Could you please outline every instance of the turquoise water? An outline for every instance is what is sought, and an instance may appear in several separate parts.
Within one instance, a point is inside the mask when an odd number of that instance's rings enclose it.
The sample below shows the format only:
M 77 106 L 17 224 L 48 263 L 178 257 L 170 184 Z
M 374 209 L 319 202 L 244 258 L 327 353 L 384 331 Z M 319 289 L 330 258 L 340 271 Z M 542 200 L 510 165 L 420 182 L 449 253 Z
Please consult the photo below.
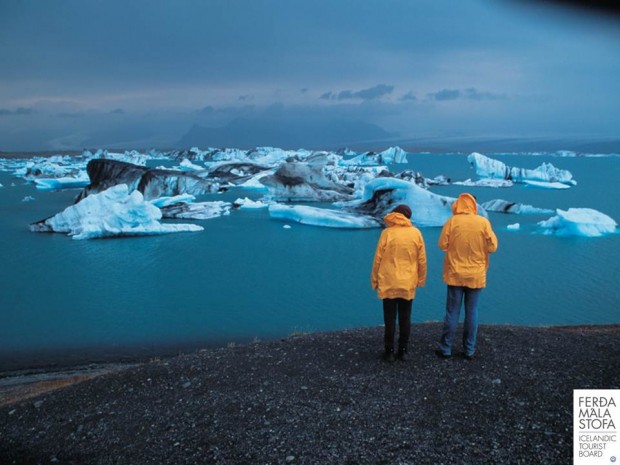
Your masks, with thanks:
M 230 216 L 195 222 L 204 226 L 203 232 L 153 237 L 80 241 L 58 234 L 29 233 L 28 223 L 56 214 L 70 204 L 78 191 L 42 192 L 7 173 L 0 173 L 0 232 L 4 241 L 0 253 L 2 291 L 0 295 L 0 369 L 51 363 L 75 363 L 113 358 L 166 354 L 198 347 L 286 336 L 294 332 L 311 332 L 382 324 L 381 304 L 369 285 L 370 266 L 380 230 L 338 230 L 293 224 L 291 229 L 282 228 L 285 223 L 270 219 L 267 210 L 234 210 Z M 534 234 L 535 223 L 551 215 L 507 215 L 490 213 L 490 219 L 499 239 L 499 250 L 492 258 L 487 287 L 480 300 L 480 322 L 524 325 L 560 325 L 620 322 L 620 234 L 601 238 L 557 237 Z M 480 202 L 497 198 L 526 203 L 543 208 L 591 207 L 620 221 L 617 184 L 620 177 L 620 158 L 565 158 L 515 155 L 495 157 L 511 165 L 533 168 L 545 161 L 572 172 L 579 185 L 567 190 L 549 190 L 518 186 L 509 189 L 465 188 L 460 186 L 434 187 L 436 193 L 453 196 L 466 190 L 475 194 Z M 440 228 L 422 229 L 427 246 L 429 265 L 428 285 L 417 292 L 412 318 L 415 323 L 442 319 L 446 288 L 441 281 L 442 254 L 436 246 Z M 416 169 L 429 178 L 441 174 L 457 179 L 476 178 L 464 155 L 409 154 L 409 165 L 395 165 L 393 170 Z M 208 195 L 198 200 L 234 200 L 239 197 L 260 197 L 253 191 L 234 190 L 221 195 Z M 506 225 L 521 222 L 521 231 L 507 231 Z M 36 198 L 30 202 L 21 202 L 27 194 Z

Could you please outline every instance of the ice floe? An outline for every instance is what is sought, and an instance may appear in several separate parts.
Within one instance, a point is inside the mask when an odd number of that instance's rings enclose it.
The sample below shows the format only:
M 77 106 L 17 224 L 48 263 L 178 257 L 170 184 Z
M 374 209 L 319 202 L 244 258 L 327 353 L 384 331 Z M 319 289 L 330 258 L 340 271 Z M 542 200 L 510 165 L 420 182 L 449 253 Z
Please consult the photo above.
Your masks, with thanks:
M 511 187 L 515 184 L 510 180 L 504 179 L 489 178 L 485 178 L 473 182 L 470 178 L 464 181 L 456 181 L 451 184 L 471 187 L 478 187 L 501 188 L 506 188 Z
M 615 233 L 617 224 L 612 218 L 596 210 L 587 208 L 570 208 L 566 211 L 558 209 L 556 211 L 556 216 L 540 222 L 538 224 L 543 234 L 563 236 L 574 236 L 597 237 L 602 235 Z
M 487 211 L 516 214 L 546 214 L 553 213 L 555 210 L 534 207 L 530 205 L 513 202 L 509 202 L 501 199 L 496 199 L 482 203 L 481 206 Z
M 195 201 L 196 197 L 190 194 L 180 194 L 182 195 L 170 196 L 163 196 L 156 199 L 150 200 L 151 204 L 159 208 L 165 207 L 179 203 L 190 203 Z
M 326 209 L 301 205 L 290 206 L 279 204 L 273 204 L 269 206 L 269 213 L 272 218 L 296 222 L 307 225 L 319 226 L 335 228 L 346 228 L 351 229 L 372 228 L 381 227 L 380 223 L 370 216 L 364 215 L 357 215 L 339 210 Z
M 127 185 L 121 184 L 96 194 L 86 197 L 78 203 L 47 219 L 31 224 L 30 229 L 35 232 L 60 232 L 65 233 L 77 240 L 109 237 L 151 235 L 156 235 L 180 232 L 200 231 L 204 229 L 200 226 L 191 224 L 163 224 L 158 221 L 163 217 L 160 209 L 145 201 L 143 195 L 138 191 L 131 192 Z
M 506 226 L 507 230 L 514 231 L 519 230 L 520 228 L 520 224 L 518 223 L 513 223 L 515 224 L 510 224 Z
M 544 163 L 534 169 L 530 169 L 511 167 L 498 160 L 493 159 L 476 152 L 474 152 L 467 157 L 468 162 L 473 166 L 478 177 L 510 180 L 514 182 L 528 182 L 561 183 L 576 184 L 571 173 L 566 170 L 558 169 L 550 163 Z
M 266 208 L 270 205 L 261 201 L 255 201 L 246 197 L 244 198 L 239 198 L 234 201 L 233 204 L 235 207 L 243 209 L 257 209 Z
M 68 176 L 56 178 L 39 178 L 33 179 L 37 189 L 42 190 L 53 190 L 75 188 L 82 188 L 90 184 L 90 180 L 86 172 L 81 171 L 75 176 Z

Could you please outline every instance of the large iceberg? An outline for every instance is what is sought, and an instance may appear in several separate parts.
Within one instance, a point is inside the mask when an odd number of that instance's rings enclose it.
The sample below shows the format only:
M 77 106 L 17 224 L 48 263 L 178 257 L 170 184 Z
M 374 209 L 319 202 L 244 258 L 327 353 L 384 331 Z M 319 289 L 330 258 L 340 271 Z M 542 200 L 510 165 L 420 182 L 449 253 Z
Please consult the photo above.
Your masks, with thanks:
M 272 218 L 281 219 L 296 222 L 307 225 L 319 226 L 335 228 L 346 228 L 350 229 L 371 228 L 381 227 L 380 223 L 370 216 L 364 215 L 357 215 L 338 210 L 326 209 L 301 205 L 291 206 L 276 204 L 269 205 L 269 213 Z
M 558 209 L 556 211 L 557 215 L 548 219 L 538 223 L 543 233 L 549 235 L 568 236 L 577 235 L 575 236 L 596 237 L 606 234 L 611 234 L 616 232 L 617 223 L 610 217 L 596 210 L 587 208 L 570 208 L 566 211 Z
M 353 188 L 339 184 L 327 178 L 324 173 L 320 164 L 316 165 L 303 162 L 292 161 L 285 163 L 272 175 L 263 177 L 260 182 L 268 188 L 270 193 L 275 200 L 290 201 L 334 201 L 351 200 L 353 196 Z
M 104 159 L 92 159 L 87 166 L 87 172 L 91 182 L 78 196 L 78 201 L 91 194 L 101 192 L 114 185 L 125 184 L 129 187 L 130 191 L 137 190 L 141 192 L 148 201 L 162 196 L 172 196 L 182 194 L 191 194 L 196 195 L 215 192 L 220 188 L 217 183 L 204 179 L 192 173 L 158 169 L 153 169 L 120 161 Z
M 381 219 L 397 205 L 403 203 L 409 205 L 412 211 L 411 221 L 418 227 L 431 227 L 442 226 L 452 215 L 452 203 L 457 199 L 435 194 L 411 182 L 394 178 L 378 178 L 366 184 L 363 198 L 357 201 L 349 202 L 342 206 L 357 212 L 362 212 Z M 482 216 L 488 216 L 480 205 L 477 212 Z
M 531 181 L 536 182 L 538 186 L 542 186 L 542 183 L 561 183 L 576 184 L 571 173 L 566 170 L 562 170 L 555 167 L 549 163 L 545 163 L 534 169 L 527 169 L 508 166 L 502 162 L 485 156 L 479 153 L 474 152 L 467 157 L 468 162 L 473 165 L 477 175 L 481 178 L 486 178 L 503 179 L 521 183 Z
M 160 209 L 145 201 L 143 195 L 138 191 L 131 192 L 127 185 L 121 184 L 110 188 L 100 193 L 91 195 L 50 218 L 31 224 L 30 229 L 35 232 L 63 232 L 77 240 L 108 237 L 154 235 L 182 232 L 199 231 L 204 229 L 200 226 L 189 224 L 163 224 L 158 221 L 163 217 Z
M 490 200 L 480 205 L 487 211 L 515 214 L 546 214 L 553 213 L 553 210 L 534 207 L 530 205 L 513 202 L 509 202 L 501 199 Z

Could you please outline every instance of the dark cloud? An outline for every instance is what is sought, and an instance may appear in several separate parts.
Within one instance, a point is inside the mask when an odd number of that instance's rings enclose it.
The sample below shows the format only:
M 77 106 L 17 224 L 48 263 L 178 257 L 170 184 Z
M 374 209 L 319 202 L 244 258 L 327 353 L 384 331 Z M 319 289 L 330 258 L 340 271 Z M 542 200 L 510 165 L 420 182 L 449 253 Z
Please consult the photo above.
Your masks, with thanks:
M 65 118 L 72 119 L 83 118 L 88 115 L 80 112 L 61 112 L 63 113 L 59 113 L 52 115 L 49 116 L 52 118 Z
M 320 99 L 335 100 L 346 100 L 359 99 L 365 101 L 379 99 L 387 95 L 391 94 L 394 89 L 394 85 L 379 84 L 375 86 L 357 91 L 343 90 L 337 93 L 330 91 L 323 94 L 319 97 Z
M 34 113 L 34 109 L 30 108 L 18 107 L 20 108 L 18 108 L 14 110 L 4 109 L 0 109 L 0 116 L 17 115 L 30 115 Z
M 439 101 L 455 100 L 459 98 L 461 94 L 459 90 L 455 89 L 444 89 L 437 92 L 427 94 L 429 99 Z
M 405 101 L 413 101 L 417 100 L 417 98 L 413 93 L 411 90 L 410 92 L 401 96 L 399 100 L 404 102 Z
M 508 98 L 505 94 L 499 94 L 488 92 L 481 92 L 474 88 L 468 88 L 466 89 L 443 89 L 437 92 L 427 94 L 427 96 L 430 100 L 441 101 L 447 101 L 461 99 L 475 100 L 479 101 L 488 100 L 504 100 Z

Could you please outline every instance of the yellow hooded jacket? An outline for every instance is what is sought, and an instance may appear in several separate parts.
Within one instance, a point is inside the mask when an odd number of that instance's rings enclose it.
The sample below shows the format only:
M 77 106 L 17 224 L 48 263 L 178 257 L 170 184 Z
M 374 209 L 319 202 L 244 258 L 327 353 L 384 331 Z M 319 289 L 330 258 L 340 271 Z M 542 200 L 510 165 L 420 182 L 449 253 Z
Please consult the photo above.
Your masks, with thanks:
M 470 288 L 484 288 L 486 284 L 486 274 L 489 264 L 489 254 L 495 252 L 498 246 L 497 238 L 492 229 L 489 221 L 485 218 L 477 215 L 477 204 L 473 196 L 465 193 L 460 195 L 458 199 L 452 205 L 453 215 L 444 225 L 439 240 L 439 248 L 446 252 L 443 270 L 443 279 L 446 284 L 454 286 L 462 286 Z
M 416 287 L 424 286 L 426 281 L 427 267 L 425 245 L 420 231 L 411 224 L 410 220 L 400 213 L 392 212 L 385 216 L 384 221 L 388 227 L 383 230 L 379 239 L 374 257 L 371 278 L 372 289 L 378 290 L 378 299 L 393 298 L 400 298 L 411 300 L 415 297 Z

